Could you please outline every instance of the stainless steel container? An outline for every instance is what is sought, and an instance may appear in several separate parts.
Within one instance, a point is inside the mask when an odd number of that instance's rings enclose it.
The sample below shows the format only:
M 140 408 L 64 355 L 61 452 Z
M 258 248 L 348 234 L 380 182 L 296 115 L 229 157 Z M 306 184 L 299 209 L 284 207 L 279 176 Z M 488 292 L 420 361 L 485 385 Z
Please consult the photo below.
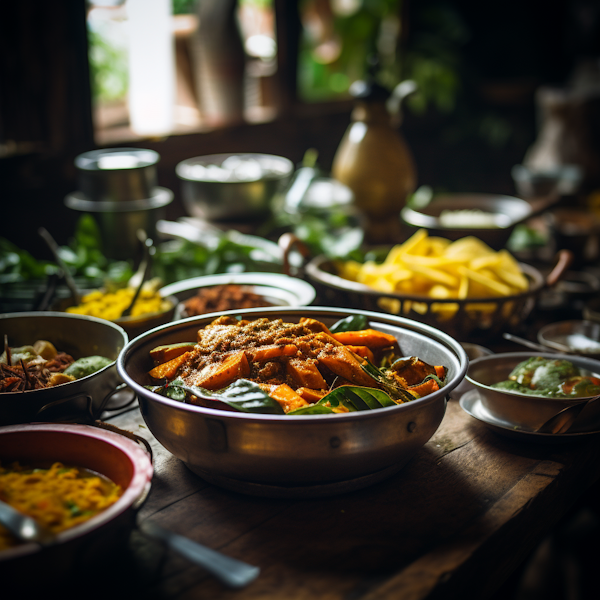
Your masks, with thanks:
M 263 216 L 268 213 L 274 195 L 283 186 L 294 170 L 294 165 L 289 159 L 273 155 L 250 153 L 246 154 L 219 154 L 195 157 L 184 160 L 176 166 L 176 172 L 181 181 L 181 188 L 184 205 L 190 215 L 202 219 L 219 221 Z
M 457 341 L 436 329 L 407 319 L 370 312 L 318 307 L 283 308 L 274 307 L 225 312 L 220 314 L 242 315 L 246 318 L 280 318 L 297 322 L 303 315 L 318 319 L 329 325 L 351 314 L 364 314 L 370 326 L 396 336 L 403 354 L 418 356 L 432 364 L 448 366 L 447 384 L 443 389 L 409 403 L 376 410 L 343 414 L 310 416 L 260 415 L 225 411 L 186 404 L 156 394 L 144 387 L 152 382 L 147 374 L 153 365 L 148 352 L 158 345 L 196 340 L 196 331 L 212 321 L 218 314 L 187 319 L 154 329 L 130 342 L 119 356 L 117 369 L 126 383 L 138 394 L 141 412 L 148 427 L 160 443 L 193 471 L 211 483 L 243 493 L 279 497 L 305 497 L 329 495 L 365 487 L 400 470 L 435 433 L 444 415 L 447 395 L 463 378 L 468 364 L 466 353 Z
M 530 431 L 535 431 L 562 409 L 585 402 L 589 397 L 581 397 L 555 398 L 521 394 L 516 391 L 492 388 L 492 384 L 506 380 L 513 369 L 521 362 L 536 356 L 557 360 L 567 360 L 585 372 L 600 376 L 600 361 L 580 356 L 554 353 L 516 352 L 518 353 L 504 353 L 481 357 L 471 362 L 465 379 L 477 389 L 483 407 L 496 419 L 516 428 L 523 428 Z M 598 429 L 600 422 L 600 402 L 595 402 L 586 406 L 577 418 L 576 422 L 569 431 L 573 432 L 590 430 L 590 428 Z
M 74 192 L 66 196 L 65 205 L 71 209 L 92 214 L 98 223 L 103 245 L 103 253 L 109 258 L 119 260 L 127 260 L 139 253 L 139 242 L 137 236 L 137 229 L 143 229 L 151 239 L 156 237 L 156 223 L 166 216 L 166 208 L 173 200 L 173 192 L 167 188 L 157 187 L 152 190 L 151 196 L 138 200 L 131 200 L 127 202 L 100 201 L 90 200 L 81 192 Z
M 152 150 L 133 148 L 113 148 L 96 150 L 84 153 L 76 157 L 75 164 L 78 171 L 79 190 L 87 199 L 92 201 L 115 202 L 145 200 L 152 196 L 157 185 L 156 165 L 160 159 L 159 154 Z
M 128 341 L 127 333 L 119 326 L 103 319 L 66 313 L 41 311 L 4 314 L 0 314 L 0 333 L 7 336 L 10 347 L 31 345 L 37 340 L 48 340 L 60 351 L 64 351 L 76 358 L 99 354 L 115 361 Z M 65 416 L 98 417 L 107 399 L 121 382 L 116 369 L 117 365 L 113 362 L 101 370 L 80 379 L 54 387 L 20 392 L 11 392 L 0 394 L 0 426 L 42 420 L 46 421 L 66 418 Z

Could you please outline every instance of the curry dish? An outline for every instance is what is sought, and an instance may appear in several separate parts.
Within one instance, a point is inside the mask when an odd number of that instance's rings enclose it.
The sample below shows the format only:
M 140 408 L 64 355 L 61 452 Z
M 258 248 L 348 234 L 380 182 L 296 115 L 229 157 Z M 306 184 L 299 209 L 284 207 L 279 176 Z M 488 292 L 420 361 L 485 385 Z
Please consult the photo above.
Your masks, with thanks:
M 390 334 L 371 328 L 333 332 L 323 323 L 311 318 L 301 318 L 298 323 L 289 323 L 279 319 L 240 320 L 224 315 L 198 331 L 196 342 L 157 347 L 150 352 L 156 366 L 149 373 L 154 382 L 178 383 L 188 391 L 184 401 L 203 405 L 202 391 L 221 390 L 240 380 L 252 382 L 277 403 L 286 415 L 323 401 L 331 391 L 347 386 L 354 388 L 372 388 L 388 395 L 392 403 L 398 404 L 430 394 L 443 386 L 446 373 L 445 367 L 428 364 L 416 357 L 402 357 L 396 338 Z M 324 408 L 330 408 L 329 412 L 347 412 L 353 409 L 345 403 L 324 403 Z M 199 394 L 189 393 L 190 390 L 200 390 Z
M 59 462 L 54 462 L 50 468 L 31 468 L 15 463 L 7 467 L 0 466 L 0 499 L 9 504 L 21 512 L 33 518 L 53 533 L 59 533 L 85 522 L 106 509 L 117 501 L 121 495 L 120 487 L 99 474 L 77 467 L 66 466 Z M 0 524 L 0 551 L 15 546 L 19 542 Z

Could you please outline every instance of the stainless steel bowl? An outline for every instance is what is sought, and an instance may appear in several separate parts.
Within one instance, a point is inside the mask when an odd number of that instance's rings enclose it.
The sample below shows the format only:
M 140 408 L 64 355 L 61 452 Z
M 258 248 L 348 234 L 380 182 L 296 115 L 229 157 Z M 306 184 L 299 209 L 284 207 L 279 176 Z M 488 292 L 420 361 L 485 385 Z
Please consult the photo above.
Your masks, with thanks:
M 490 386 L 494 383 L 506 380 L 513 368 L 526 359 L 537 356 L 552 359 L 568 360 L 578 367 L 585 373 L 592 373 L 600 377 L 600 361 L 579 356 L 551 353 L 517 352 L 519 353 L 503 353 L 486 356 L 474 360 L 470 363 L 465 379 L 478 390 L 481 402 L 487 411 L 497 419 L 517 428 L 523 428 L 533 431 L 537 429 L 562 409 L 582 402 L 590 398 L 550 398 L 541 396 L 527 395 L 507 390 L 500 390 Z M 600 419 L 600 403 L 594 402 L 585 407 L 570 431 L 575 432 L 598 427 Z
M 207 220 L 229 220 L 241 218 L 262 216 L 268 213 L 274 195 L 286 182 L 294 170 L 294 164 L 288 159 L 277 155 L 255 154 L 219 154 L 195 157 L 184 160 L 176 166 L 176 172 L 181 181 L 181 189 L 184 206 L 190 215 Z M 209 172 L 198 174 L 199 169 L 206 169 L 210 167 L 219 168 L 233 158 L 245 161 L 253 161 L 260 166 L 255 175 L 249 173 L 223 180 L 212 177 Z
M 160 290 L 162 295 L 177 298 L 178 304 L 174 314 L 176 319 L 186 317 L 183 302 L 196 295 L 200 290 L 216 286 L 227 285 L 240 286 L 255 294 L 262 296 L 268 304 L 276 306 L 298 306 L 309 305 L 314 301 L 316 294 L 314 287 L 303 280 L 285 275 L 273 273 L 232 273 L 195 277 L 165 286 Z
M 156 187 L 146 199 L 132 200 L 127 202 L 111 201 L 96 201 L 88 199 L 82 192 L 73 192 L 65 197 L 64 202 L 67 207 L 73 210 L 91 214 L 97 222 L 100 232 L 103 253 L 109 258 L 117 260 L 127 260 L 137 255 L 140 247 L 137 231 L 143 229 L 151 239 L 156 239 L 158 221 L 165 219 L 167 206 L 172 203 L 174 196 L 172 191 L 166 188 Z
M 443 389 L 409 403 L 377 410 L 345 414 L 310 416 L 257 415 L 224 411 L 181 403 L 153 393 L 144 386 L 151 383 L 147 373 L 153 365 L 148 352 L 158 345 L 195 340 L 197 331 L 215 318 L 217 314 L 186 319 L 152 330 L 130 342 L 119 356 L 117 369 L 126 383 L 139 395 L 141 413 L 149 429 L 163 446 L 182 461 L 194 472 L 210 482 L 237 491 L 259 495 L 287 497 L 329 495 L 367 486 L 400 470 L 435 433 L 444 415 L 447 395 L 463 378 L 468 364 L 466 353 L 457 341 L 434 328 L 406 319 L 365 311 L 318 307 L 289 308 L 273 307 L 221 313 L 254 318 L 265 317 L 296 321 L 303 316 L 309 316 L 330 325 L 350 314 L 364 314 L 369 321 L 369 326 L 395 335 L 404 355 L 415 355 L 432 364 L 448 366 L 448 383 Z
M 11 347 L 33 344 L 38 339 L 48 340 L 59 350 L 65 351 L 76 358 L 93 355 L 102 355 L 115 361 L 129 340 L 126 332 L 118 325 L 102 319 L 65 313 L 40 311 L 4 314 L 0 315 L 0 334 L 6 335 Z M 50 421 L 78 415 L 85 417 L 97 417 L 110 396 L 121 382 L 116 369 L 116 362 L 112 363 L 101 370 L 75 381 L 48 388 L 0 394 L 0 426 L 35 421 Z
M 554 350 L 571 353 L 596 359 L 600 359 L 600 323 L 586 320 L 570 320 L 549 324 L 543 327 L 538 331 L 537 338 L 540 343 Z
M 525 200 L 516 197 L 488 194 L 466 194 L 449 194 L 436 196 L 427 206 L 419 209 L 408 207 L 402 208 L 401 217 L 405 224 L 411 227 L 427 229 L 431 235 L 435 235 L 454 240 L 470 235 L 475 235 L 497 251 L 504 248 L 516 225 L 533 215 L 532 206 Z M 486 224 L 462 224 L 458 219 L 461 214 L 466 214 L 479 211 L 487 216 L 490 222 Z M 452 220 L 452 214 L 458 215 Z
M 78 172 L 79 190 L 91 201 L 121 202 L 149 199 L 152 195 L 157 185 L 156 165 L 160 159 L 159 154 L 152 150 L 136 148 L 107 148 L 86 152 L 77 156 L 74 162 Z

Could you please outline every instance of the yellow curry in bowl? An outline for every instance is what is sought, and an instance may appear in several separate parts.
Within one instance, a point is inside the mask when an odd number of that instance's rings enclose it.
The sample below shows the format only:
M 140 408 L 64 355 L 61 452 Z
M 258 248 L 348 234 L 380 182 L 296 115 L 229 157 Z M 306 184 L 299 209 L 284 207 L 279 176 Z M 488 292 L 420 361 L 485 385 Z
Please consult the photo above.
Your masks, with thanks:
M 33 468 L 16 462 L 6 467 L 0 465 L 0 499 L 27 516 L 31 517 L 51 532 L 57 534 L 87 521 L 103 511 L 116 502 L 121 495 L 121 488 L 104 476 L 82 468 L 64 465 L 57 461 L 48 468 Z M 19 542 L 6 528 L 0 525 L 0 551 L 16 546 Z

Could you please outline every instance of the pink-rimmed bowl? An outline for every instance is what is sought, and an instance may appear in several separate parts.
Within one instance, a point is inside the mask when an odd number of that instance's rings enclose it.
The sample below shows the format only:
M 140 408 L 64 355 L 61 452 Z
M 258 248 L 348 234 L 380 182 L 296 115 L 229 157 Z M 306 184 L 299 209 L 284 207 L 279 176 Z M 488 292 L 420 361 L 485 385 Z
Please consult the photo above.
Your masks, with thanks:
M 54 544 L 44 547 L 34 543 L 24 543 L 0 552 L 0 577 L 23 582 L 34 573 L 40 582 L 46 575 L 54 579 L 70 572 L 85 572 L 110 562 L 116 548 L 126 542 L 135 522 L 136 513 L 150 490 L 153 468 L 150 456 L 138 443 L 121 434 L 94 426 L 51 423 L 34 423 L 0 427 L 0 461 L 5 467 L 17 459 L 21 465 L 44 467 L 58 461 L 69 466 L 76 466 L 100 473 L 122 487 L 122 494 L 116 503 L 86 522 L 58 534 Z

